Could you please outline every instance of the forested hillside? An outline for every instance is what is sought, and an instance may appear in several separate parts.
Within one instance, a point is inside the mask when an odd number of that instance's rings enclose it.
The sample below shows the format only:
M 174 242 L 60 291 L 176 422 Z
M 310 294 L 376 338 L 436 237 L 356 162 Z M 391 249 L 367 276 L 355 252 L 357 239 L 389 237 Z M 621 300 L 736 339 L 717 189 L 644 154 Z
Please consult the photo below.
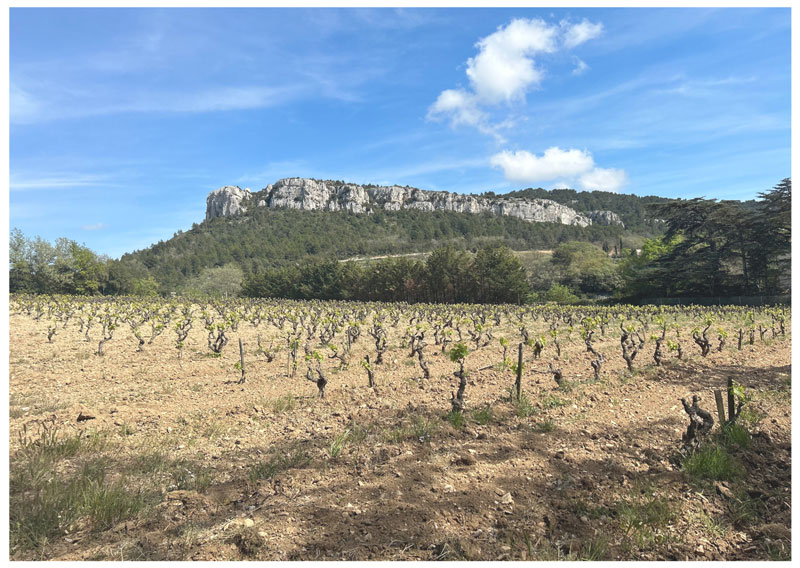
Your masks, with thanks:
M 584 227 L 559 223 L 531 222 L 510 216 L 410 209 L 364 212 L 255 208 L 242 214 L 209 219 L 148 248 L 125 255 L 119 260 L 108 259 L 69 239 L 58 239 L 54 245 L 39 238 L 30 239 L 18 231 L 12 232 L 10 251 L 10 288 L 12 292 L 77 294 L 235 296 L 428 302 L 487 302 L 574 301 L 578 299 L 672 297 L 785 294 L 790 285 L 791 181 L 787 178 L 754 201 L 675 200 L 562 190 L 546 193 L 580 208 L 617 207 L 628 226 L 594 224 Z M 431 253 L 427 258 L 382 258 L 388 254 Z M 545 251 L 524 263 L 515 251 Z M 363 264 L 339 262 L 353 258 L 380 257 Z
M 663 225 L 648 212 L 647 205 L 669 202 L 670 199 L 654 196 L 640 196 L 629 194 L 622 194 L 600 191 L 577 191 L 573 189 L 563 189 L 547 190 L 540 188 L 519 190 L 500 195 L 489 192 L 481 195 L 488 197 L 536 199 L 548 199 L 570 207 L 579 212 L 585 212 L 599 210 L 607 210 L 617 213 L 627 228 L 637 230 L 659 230 Z
M 447 244 L 470 250 L 488 244 L 501 243 L 513 249 L 550 249 L 563 242 L 578 240 L 613 247 L 626 232 L 621 227 L 595 225 L 583 227 L 546 223 L 530 223 L 517 218 L 441 211 L 428 212 L 407 210 L 393 212 L 379 211 L 369 215 L 339 212 L 256 209 L 245 216 L 207 221 L 152 247 L 123 256 L 122 263 L 143 264 L 164 289 L 172 289 L 206 268 L 234 263 L 240 266 L 246 275 L 265 269 L 291 265 L 299 261 L 310 262 L 353 257 L 428 251 Z

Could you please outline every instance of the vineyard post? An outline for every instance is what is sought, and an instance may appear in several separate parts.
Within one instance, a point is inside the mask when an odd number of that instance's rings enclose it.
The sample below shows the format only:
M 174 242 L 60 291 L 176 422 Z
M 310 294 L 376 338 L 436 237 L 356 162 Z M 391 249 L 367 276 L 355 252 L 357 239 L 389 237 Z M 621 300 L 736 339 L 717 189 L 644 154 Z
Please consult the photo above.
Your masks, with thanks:
M 518 347 L 518 355 L 517 374 L 515 386 L 516 390 L 516 394 L 517 400 L 520 400 L 521 394 L 522 373 L 523 365 L 523 343 L 521 342 Z
M 718 413 L 720 424 L 724 424 L 726 420 L 725 419 L 725 415 L 724 404 L 723 400 L 722 395 L 719 389 L 715 389 L 714 392 Z
M 241 379 L 239 380 L 239 384 L 244 384 L 246 379 L 245 378 L 245 362 L 243 346 L 242 340 L 240 337 L 239 340 L 240 362 L 241 368 Z
M 735 401 L 733 387 L 733 380 L 732 376 L 729 376 L 727 382 L 728 415 L 729 421 L 732 425 L 736 417 L 735 412 Z

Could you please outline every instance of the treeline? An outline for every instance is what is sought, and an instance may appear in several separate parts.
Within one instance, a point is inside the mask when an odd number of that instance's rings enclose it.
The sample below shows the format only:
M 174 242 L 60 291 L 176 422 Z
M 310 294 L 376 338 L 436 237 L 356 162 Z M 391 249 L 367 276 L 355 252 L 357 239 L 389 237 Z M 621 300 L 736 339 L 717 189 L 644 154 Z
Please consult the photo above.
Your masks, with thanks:
M 756 202 L 721 201 L 705 199 L 679 200 L 651 206 L 653 215 L 666 221 L 667 229 L 663 236 L 647 241 L 639 254 L 628 259 L 620 267 L 625 284 L 624 295 L 631 297 L 667 297 L 783 294 L 790 289 L 791 271 L 791 180 L 787 177 L 770 191 L 760 193 Z
M 528 301 L 531 290 L 524 267 L 511 250 L 504 246 L 486 246 L 473 255 L 450 246 L 436 249 L 423 260 L 404 257 L 386 258 L 366 264 L 351 261 L 345 262 L 329 261 L 265 270 L 247 277 L 241 289 L 244 296 L 302 299 L 423 302 L 454 303 L 523 303 Z
M 596 210 L 609 210 L 618 214 L 627 228 L 639 231 L 646 230 L 652 231 L 656 230 L 661 231 L 663 224 L 653 217 L 649 205 L 669 202 L 671 199 L 654 196 L 640 196 L 629 194 L 622 194 L 600 191 L 577 191 L 573 189 L 563 189 L 547 190 L 540 188 L 528 188 L 497 196 L 490 192 L 482 194 L 487 197 L 538 199 L 549 199 L 570 207 L 579 212 L 584 212 Z
M 563 242 L 578 240 L 597 243 L 612 243 L 625 233 L 621 227 L 596 226 L 581 227 L 550 223 L 532 223 L 513 217 L 438 211 L 429 212 L 413 210 L 377 211 L 368 215 L 345 212 L 256 209 L 242 217 L 212 219 L 146 249 L 125 255 L 120 259 L 137 271 L 143 267 L 160 283 L 163 292 L 180 289 L 188 279 L 198 276 L 206 268 L 234 263 L 241 268 L 246 276 L 268 269 L 291 265 L 299 261 L 322 262 L 332 259 L 426 252 L 450 244 L 458 248 L 473 250 L 490 244 L 501 243 L 515 250 L 538 249 L 551 249 Z
M 647 215 L 662 220 L 667 232 L 637 245 L 637 237 L 616 227 L 581 227 L 530 223 L 514 218 L 439 212 L 404 211 L 361 216 L 343 212 L 259 211 L 249 219 L 216 219 L 143 251 L 116 260 L 101 256 L 74 241 L 59 238 L 54 244 L 13 231 L 10 240 L 10 291 L 47 294 L 164 295 L 170 293 L 192 296 L 235 296 L 425 302 L 516 303 L 545 300 L 567 302 L 585 298 L 612 298 L 630 300 L 653 297 L 682 297 L 784 294 L 790 288 L 791 258 L 791 180 L 787 178 L 754 201 L 680 200 L 650 204 Z M 365 263 L 338 261 L 347 257 L 415 252 L 433 250 L 426 258 L 391 257 Z M 511 249 L 552 249 L 554 253 L 523 262 Z
M 156 295 L 160 286 L 144 266 L 133 267 L 94 252 L 86 246 L 65 238 L 58 238 L 53 245 L 39 237 L 28 238 L 17 228 L 11 232 L 9 244 L 9 287 L 11 292 L 42 294 L 62 294 L 81 295 L 110 294 Z

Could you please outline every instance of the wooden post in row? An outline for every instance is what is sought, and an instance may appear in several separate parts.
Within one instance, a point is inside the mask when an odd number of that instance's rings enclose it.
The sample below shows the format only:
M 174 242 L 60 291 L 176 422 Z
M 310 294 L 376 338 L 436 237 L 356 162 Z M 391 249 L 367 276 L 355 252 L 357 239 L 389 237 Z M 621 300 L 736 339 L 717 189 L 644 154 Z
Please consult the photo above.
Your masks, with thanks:
M 518 350 L 518 360 L 516 381 L 515 386 L 517 399 L 519 402 L 521 395 L 522 374 L 523 368 L 523 343 L 519 343 Z
M 714 393 L 718 412 L 719 422 L 721 426 L 725 424 L 725 413 L 723 400 L 722 395 L 719 389 L 715 389 Z
M 241 369 L 241 377 L 238 383 L 240 384 L 244 384 L 246 379 L 245 376 L 245 361 L 243 348 L 243 344 L 241 338 L 239 338 L 240 363 Z
M 723 399 L 721 391 L 715 388 L 714 392 L 718 413 L 720 425 L 721 427 L 727 424 L 733 424 L 738 415 L 735 405 L 735 396 L 733 390 L 733 378 L 729 376 L 727 382 L 727 392 L 728 414 L 727 419 L 725 412 Z

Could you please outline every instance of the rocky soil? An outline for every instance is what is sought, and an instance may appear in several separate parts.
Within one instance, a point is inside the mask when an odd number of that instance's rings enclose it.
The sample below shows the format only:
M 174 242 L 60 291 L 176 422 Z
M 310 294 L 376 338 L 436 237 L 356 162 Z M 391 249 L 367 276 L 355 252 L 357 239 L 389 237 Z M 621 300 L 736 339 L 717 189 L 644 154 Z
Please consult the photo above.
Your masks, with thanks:
M 23 450 L 45 424 L 63 438 L 82 434 L 82 449 L 58 463 L 56 475 L 66 475 L 101 461 L 106 469 L 105 483 L 117 483 L 144 498 L 146 507 L 101 529 L 92 518 L 79 519 L 37 547 L 12 546 L 11 559 L 257 560 L 504 560 L 591 559 L 616 560 L 783 560 L 791 557 L 791 352 L 789 339 L 771 339 L 737 351 L 735 345 L 702 359 L 694 345 L 683 346 L 690 356 L 653 367 L 651 341 L 635 361 L 636 372 L 625 372 L 617 334 L 599 338 L 596 347 L 607 356 L 601 379 L 595 382 L 580 338 L 565 344 L 559 361 L 551 344 L 527 368 L 523 384 L 529 405 L 510 402 L 514 373 L 499 367 L 477 370 L 503 360 L 498 341 L 467 356 L 469 375 L 463 424 L 447 419 L 456 366 L 434 345 L 426 347 L 432 378 L 424 382 L 417 364 L 392 336 L 387 361 L 376 370 L 377 387 L 371 390 L 359 361 L 372 345 L 361 337 L 345 370 L 332 358 L 323 362 L 329 379 L 326 399 L 318 400 L 316 386 L 305 379 L 305 363 L 288 379 L 285 350 L 271 362 L 256 354 L 256 331 L 244 322 L 219 359 L 210 356 L 202 329 L 191 332 L 182 362 L 166 333 L 137 353 L 136 340 L 122 329 L 106 344 L 104 357 L 70 325 L 47 343 L 47 323 L 12 314 L 10 321 L 10 454 L 12 473 L 23 463 Z M 681 471 L 681 436 L 689 422 L 679 399 L 699 394 L 702 406 L 717 416 L 712 389 L 723 388 L 731 375 L 750 397 L 750 447 L 730 449 L 743 473 L 730 481 L 699 480 Z M 244 339 L 247 381 L 239 385 L 237 341 Z M 561 368 L 568 384 L 558 387 L 547 370 L 549 361 Z

